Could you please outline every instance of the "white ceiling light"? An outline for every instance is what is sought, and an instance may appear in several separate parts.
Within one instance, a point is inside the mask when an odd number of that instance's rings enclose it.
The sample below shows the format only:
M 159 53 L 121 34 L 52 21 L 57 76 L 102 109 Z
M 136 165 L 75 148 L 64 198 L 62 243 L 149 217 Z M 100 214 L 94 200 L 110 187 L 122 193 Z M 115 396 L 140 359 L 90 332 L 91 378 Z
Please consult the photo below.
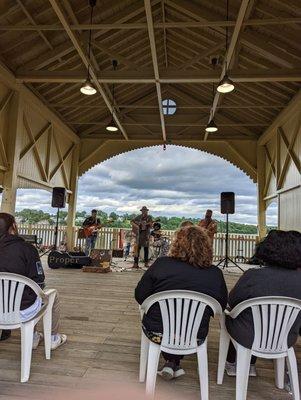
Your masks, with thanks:
M 229 78 L 227 74 L 225 74 L 223 78 L 219 83 L 217 89 L 218 92 L 223 93 L 228 93 L 233 91 L 235 87 L 234 86 L 234 82 Z
M 210 133 L 218 131 L 218 128 L 214 121 L 215 120 L 210 120 L 210 121 L 207 125 L 205 129 L 207 131 L 205 132 L 210 132 Z
M 82 94 L 89 95 L 94 95 L 97 91 L 92 82 L 89 77 L 82 86 L 81 85 L 80 91 Z
M 97 93 L 97 91 L 91 80 L 90 75 L 89 68 L 90 70 L 91 50 L 91 37 L 92 31 L 90 28 L 89 34 L 88 51 L 89 63 L 87 69 L 87 78 L 84 84 L 80 87 L 80 92 L 85 95 L 93 95 Z M 89 3 L 91 8 L 90 21 L 90 25 L 92 25 L 93 15 L 94 6 L 96 5 L 96 0 L 89 0 Z

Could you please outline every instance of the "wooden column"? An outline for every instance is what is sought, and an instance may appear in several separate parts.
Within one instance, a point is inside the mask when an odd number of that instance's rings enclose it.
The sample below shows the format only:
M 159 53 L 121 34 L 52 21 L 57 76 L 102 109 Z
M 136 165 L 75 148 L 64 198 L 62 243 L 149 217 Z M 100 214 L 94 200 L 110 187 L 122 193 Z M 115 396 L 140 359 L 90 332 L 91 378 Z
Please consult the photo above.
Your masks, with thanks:
M 23 132 L 23 102 L 21 93 L 16 91 L 13 95 L 9 105 L 9 113 L 8 136 L 7 147 L 8 169 L 4 175 L 2 200 L 1 207 L 1 211 L 14 214 L 15 210 L 16 201 L 17 185 L 18 169 L 20 149 L 20 142 Z
M 265 174 L 266 165 L 264 147 L 259 145 L 257 147 L 257 210 L 258 228 L 259 240 L 266 236 L 267 231 L 266 222 L 266 201 L 264 200 Z
M 67 244 L 68 250 L 72 251 L 74 247 L 75 243 L 75 228 L 76 206 L 77 199 L 78 181 L 79 159 L 80 145 L 81 144 L 77 144 L 73 150 L 72 161 L 71 177 L 70 184 L 70 188 L 72 192 L 69 196 L 68 208 L 67 223 Z

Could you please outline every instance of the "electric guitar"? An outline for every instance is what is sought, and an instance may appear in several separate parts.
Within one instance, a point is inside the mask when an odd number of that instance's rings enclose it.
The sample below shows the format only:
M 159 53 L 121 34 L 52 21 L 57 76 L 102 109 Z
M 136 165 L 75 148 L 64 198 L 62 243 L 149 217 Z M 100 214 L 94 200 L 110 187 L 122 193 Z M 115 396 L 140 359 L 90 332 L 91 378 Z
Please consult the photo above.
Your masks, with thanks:
M 100 228 L 100 226 L 96 224 L 95 225 L 87 226 L 89 227 L 84 227 L 83 230 L 85 238 L 92 236 L 95 232 L 96 234 Z

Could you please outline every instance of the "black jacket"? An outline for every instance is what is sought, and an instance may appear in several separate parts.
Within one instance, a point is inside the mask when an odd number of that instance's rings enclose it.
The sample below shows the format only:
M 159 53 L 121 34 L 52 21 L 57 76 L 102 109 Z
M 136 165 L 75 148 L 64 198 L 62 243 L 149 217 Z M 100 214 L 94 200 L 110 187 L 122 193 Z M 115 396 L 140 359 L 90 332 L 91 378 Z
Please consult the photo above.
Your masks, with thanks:
M 22 275 L 31 279 L 37 283 L 43 288 L 45 279 L 43 268 L 39 256 L 38 252 L 35 247 L 28 243 L 18 236 L 6 234 L 0 237 L 0 272 L 7 272 Z M 36 295 L 29 287 L 25 287 L 21 304 L 21 310 L 25 309 L 32 305 L 36 299 Z
M 254 298 L 268 296 L 283 296 L 301 299 L 301 269 L 292 270 L 285 268 L 275 267 L 251 268 L 243 274 L 232 290 L 229 295 L 229 305 L 231 309 L 243 301 Z M 243 312 L 234 320 L 228 317 L 226 319 L 227 328 L 231 336 L 239 343 L 247 348 L 251 348 L 253 343 L 254 337 L 252 310 L 248 309 Z M 297 339 L 301 323 L 301 312 L 299 315 L 288 336 L 288 343 L 289 347 L 293 345 Z
M 199 268 L 173 258 L 167 257 L 161 257 L 155 261 L 149 269 L 145 273 L 136 287 L 135 294 L 136 301 L 140 304 L 148 297 L 155 293 L 171 290 L 189 290 L 199 292 L 210 296 L 216 299 L 221 305 L 224 310 L 227 303 L 227 289 L 222 272 L 217 267 L 213 266 L 209 268 Z M 147 330 L 155 332 L 163 332 L 162 321 L 159 304 L 154 304 L 143 318 L 143 324 Z M 198 333 L 198 337 L 204 339 L 208 335 L 209 321 L 212 314 L 211 310 L 207 307 Z

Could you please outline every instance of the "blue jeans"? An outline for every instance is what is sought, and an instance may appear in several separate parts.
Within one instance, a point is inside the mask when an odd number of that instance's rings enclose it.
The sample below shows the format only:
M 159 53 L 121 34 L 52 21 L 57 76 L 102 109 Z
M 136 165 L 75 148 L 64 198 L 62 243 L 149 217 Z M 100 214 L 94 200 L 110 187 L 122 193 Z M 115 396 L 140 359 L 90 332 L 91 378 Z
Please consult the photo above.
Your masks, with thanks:
M 130 252 L 131 243 L 129 243 L 131 242 L 127 243 L 125 248 L 124 251 L 124 256 L 125 258 L 129 256 Z
M 91 249 L 92 251 L 95 247 L 95 245 L 97 237 L 95 236 L 90 236 L 86 238 L 85 248 L 85 252 L 86 256 L 89 256 Z

